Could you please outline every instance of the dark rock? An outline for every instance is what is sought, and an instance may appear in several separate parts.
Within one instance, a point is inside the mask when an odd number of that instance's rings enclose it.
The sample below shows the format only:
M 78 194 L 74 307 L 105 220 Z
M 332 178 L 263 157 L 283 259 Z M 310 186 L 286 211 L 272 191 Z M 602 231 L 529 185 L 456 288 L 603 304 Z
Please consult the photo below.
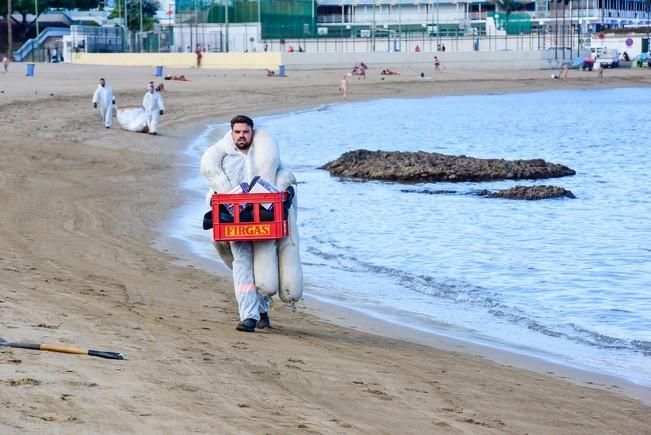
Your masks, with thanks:
M 457 194 L 457 191 L 453 190 L 438 189 L 434 190 L 430 189 L 421 189 L 417 190 L 409 189 L 401 189 L 401 192 L 406 193 L 417 193 L 433 195 L 440 195 Z
M 570 191 L 558 186 L 537 185 L 535 186 L 518 186 L 496 192 L 492 192 L 485 190 L 478 192 L 478 195 L 490 198 L 500 198 L 520 200 L 537 200 L 564 197 L 571 198 L 575 198 L 574 194 Z
M 343 154 L 336 160 L 323 165 L 320 169 L 324 169 L 337 176 L 381 180 L 420 182 L 450 181 L 455 182 L 499 180 L 510 179 L 542 179 L 574 175 L 575 171 L 563 165 L 545 162 L 541 159 L 523 160 L 481 159 L 463 156 L 451 156 L 437 153 L 417 152 L 397 152 L 354 150 Z

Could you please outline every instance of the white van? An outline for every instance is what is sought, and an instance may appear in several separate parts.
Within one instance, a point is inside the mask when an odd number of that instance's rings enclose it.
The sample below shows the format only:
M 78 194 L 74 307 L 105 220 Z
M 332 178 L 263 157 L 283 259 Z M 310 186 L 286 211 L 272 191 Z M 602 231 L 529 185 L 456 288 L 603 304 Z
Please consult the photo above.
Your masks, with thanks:
M 592 55 L 595 60 L 595 63 L 599 63 L 602 68 L 614 68 L 619 66 L 620 54 L 617 49 L 609 49 L 605 47 L 592 47 L 591 50 Z

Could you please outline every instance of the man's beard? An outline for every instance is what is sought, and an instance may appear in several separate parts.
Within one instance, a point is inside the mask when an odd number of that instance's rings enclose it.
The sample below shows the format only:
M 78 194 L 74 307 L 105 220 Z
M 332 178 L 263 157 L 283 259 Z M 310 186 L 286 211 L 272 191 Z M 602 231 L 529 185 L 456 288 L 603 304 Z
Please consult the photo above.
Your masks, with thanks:
M 236 147 L 240 150 L 247 150 L 250 148 L 251 144 L 251 142 L 248 142 L 245 140 L 241 141 L 237 141 L 235 144 Z

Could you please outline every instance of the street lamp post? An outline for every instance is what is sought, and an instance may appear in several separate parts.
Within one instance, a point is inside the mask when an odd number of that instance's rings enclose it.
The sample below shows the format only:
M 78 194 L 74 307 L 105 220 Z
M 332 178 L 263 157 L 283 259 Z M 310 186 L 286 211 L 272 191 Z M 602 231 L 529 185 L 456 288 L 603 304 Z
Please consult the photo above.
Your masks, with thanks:
M 555 28 L 555 33 L 554 37 L 555 41 L 555 58 L 557 61 L 558 57 L 558 2 L 554 2 L 555 8 L 554 6 Z
M 440 7 L 439 2 L 439 0 L 437 0 L 436 3 L 436 8 L 437 36 L 437 52 L 440 48 L 440 30 L 439 11 Z
M 401 52 L 403 47 L 402 44 L 402 39 L 401 16 L 401 3 L 402 2 L 398 3 L 398 34 L 399 48 Z
M 570 0 L 570 60 L 572 57 L 572 52 L 574 49 L 574 38 L 572 38 L 572 32 L 576 31 L 575 30 L 575 28 L 572 24 L 572 3 Z
M 8 0 L 7 24 L 7 31 L 8 47 L 8 51 L 7 55 L 11 60 L 12 56 L 13 46 L 12 35 L 12 18 L 11 20 L 12 12 L 12 0 Z
M 229 53 L 229 4 L 228 6 L 229 0 L 226 0 L 225 3 L 225 51 Z
M 38 14 L 39 14 L 38 9 L 38 0 L 34 0 L 35 10 L 35 15 L 36 33 L 36 38 L 38 38 L 39 33 Z
M 650 27 L 650 23 L 649 16 L 651 13 L 651 0 L 648 0 L 647 3 L 647 45 L 651 46 L 651 36 L 650 31 L 651 31 Z M 651 52 L 651 47 L 647 49 Z
M 168 13 L 168 43 L 170 52 L 172 52 L 173 48 L 174 38 L 174 32 L 173 28 L 171 24 L 171 19 L 176 7 L 175 2 L 170 2 L 169 1 L 167 15 Z
M 564 0 L 563 5 L 562 29 L 562 55 L 564 60 L 565 58 L 565 50 L 566 42 L 565 38 L 566 24 L 566 10 L 567 0 Z
M 376 47 L 375 46 L 375 36 L 376 16 L 375 18 L 376 9 L 375 11 L 376 5 L 376 0 L 374 0 L 373 3 L 372 23 L 371 30 L 371 40 L 372 42 L 371 47 L 373 52 L 375 52 Z
M 198 21 L 197 12 L 197 0 L 194 0 L 193 5 L 193 19 L 190 24 L 190 42 L 189 51 L 193 53 L 196 48 L 196 45 L 198 45 L 197 32 Z
M 128 0 L 123 0 L 125 1 L 124 14 L 125 33 L 125 37 L 127 42 L 127 50 L 130 51 L 129 49 L 130 45 L 129 35 L 128 14 Z

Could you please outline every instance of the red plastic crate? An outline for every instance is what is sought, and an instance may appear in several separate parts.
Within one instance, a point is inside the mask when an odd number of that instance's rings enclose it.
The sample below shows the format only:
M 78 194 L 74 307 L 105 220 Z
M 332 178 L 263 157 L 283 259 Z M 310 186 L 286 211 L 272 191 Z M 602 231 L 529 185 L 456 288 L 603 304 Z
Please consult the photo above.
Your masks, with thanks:
M 284 218 L 283 202 L 287 199 L 287 192 L 278 192 L 276 193 L 219 194 L 213 194 L 211 201 L 213 220 L 213 237 L 215 241 L 249 241 L 282 239 L 289 234 L 288 220 Z M 233 222 L 220 222 L 219 215 L 219 209 L 221 204 L 226 205 L 232 205 L 233 213 Z M 248 204 L 253 204 L 253 221 L 240 222 L 240 205 L 244 206 Z M 261 220 L 259 204 L 273 203 L 273 220 Z

